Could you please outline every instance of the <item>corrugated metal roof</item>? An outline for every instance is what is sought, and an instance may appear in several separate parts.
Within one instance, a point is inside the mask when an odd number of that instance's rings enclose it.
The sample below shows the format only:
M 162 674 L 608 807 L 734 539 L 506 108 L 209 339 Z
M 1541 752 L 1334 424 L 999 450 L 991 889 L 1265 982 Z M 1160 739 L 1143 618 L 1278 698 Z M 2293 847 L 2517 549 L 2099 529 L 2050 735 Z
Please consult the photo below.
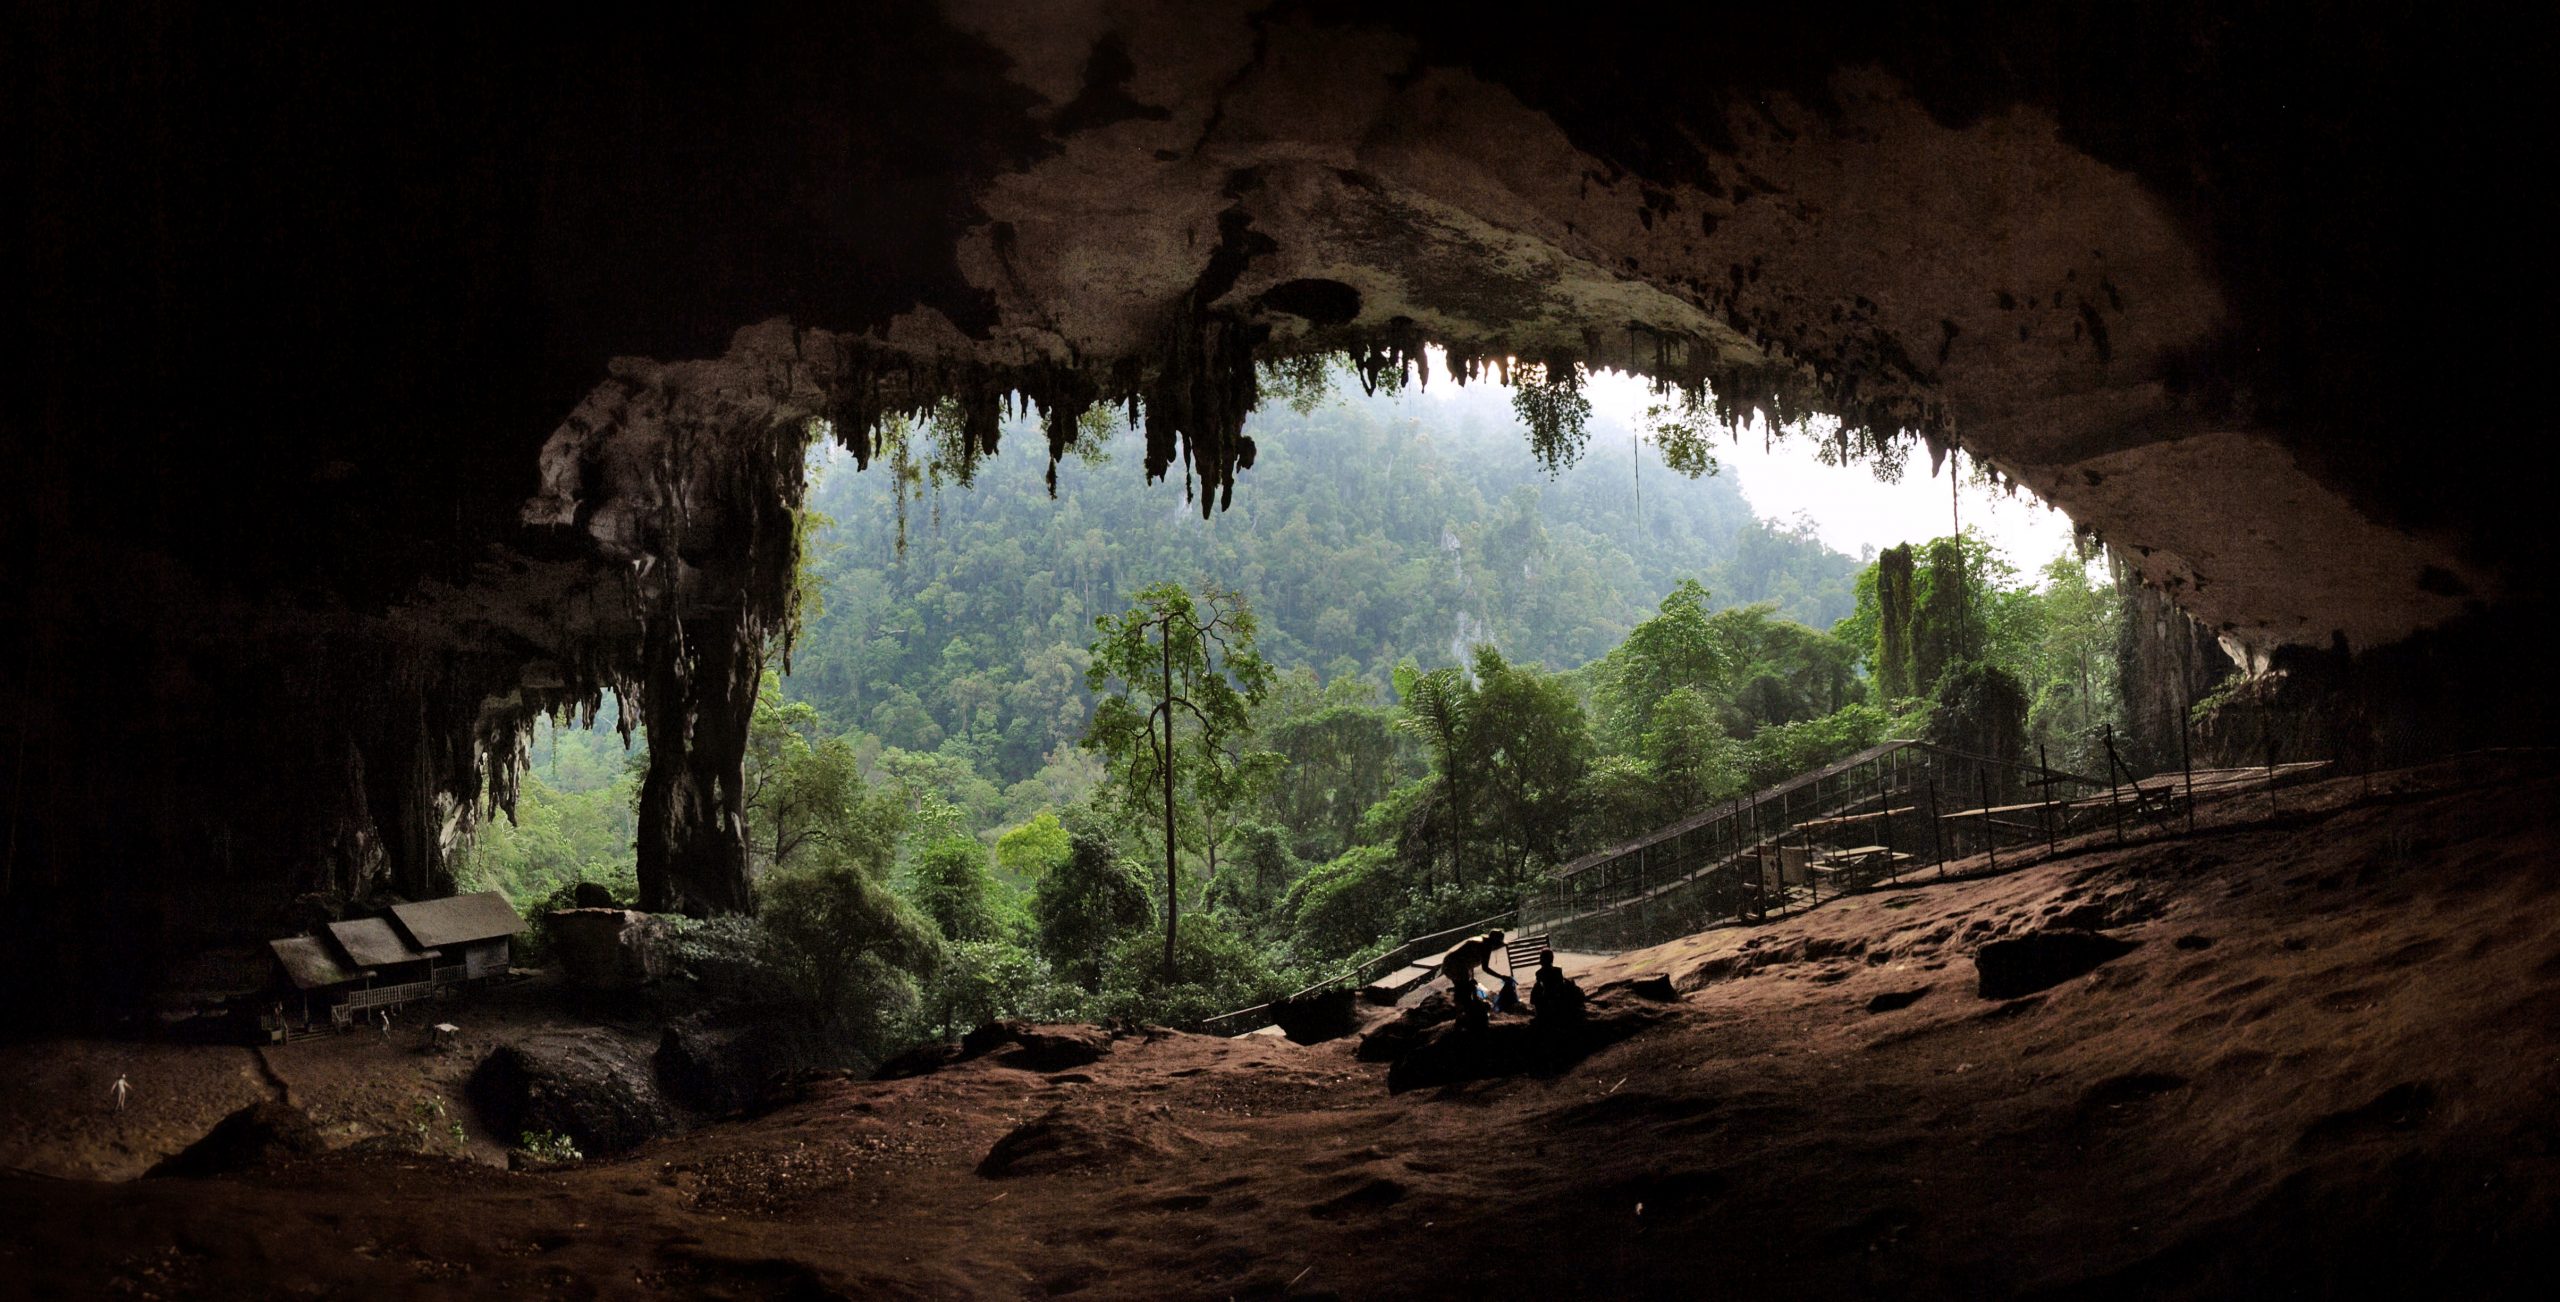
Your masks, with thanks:
M 522 930 L 524 922 L 503 894 L 493 890 L 410 904 L 393 905 L 390 912 L 413 942 L 419 946 L 440 948 L 511 936 Z
M 383 919 L 376 917 L 330 923 L 327 929 L 347 955 L 359 966 L 376 967 L 423 961 L 436 956 L 440 951 L 413 946 Z
M 269 941 L 268 946 L 297 988 L 306 990 L 356 981 L 372 975 L 370 971 L 360 970 L 351 971 L 341 965 L 329 947 L 315 937 L 298 937 Z

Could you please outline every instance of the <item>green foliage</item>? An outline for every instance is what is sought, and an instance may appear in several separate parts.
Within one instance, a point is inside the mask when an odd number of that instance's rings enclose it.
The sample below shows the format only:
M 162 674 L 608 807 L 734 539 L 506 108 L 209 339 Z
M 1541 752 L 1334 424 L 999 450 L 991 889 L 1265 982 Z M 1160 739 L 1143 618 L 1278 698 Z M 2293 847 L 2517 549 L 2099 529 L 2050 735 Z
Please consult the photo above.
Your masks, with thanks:
M 1930 739 L 1937 744 L 1977 756 L 2014 764 L 2025 757 L 2025 725 L 2029 708 L 2028 695 L 2016 676 L 2005 668 L 1982 660 L 1953 666 L 1940 681 L 1938 698 L 1932 715 Z
M 1071 855 L 1036 883 L 1033 907 L 1040 950 L 1059 977 L 1089 991 L 1098 987 L 1107 953 L 1118 936 L 1147 923 L 1153 910 L 1143 870 L 1121 856 L 1100 829 L 1071 828 Z
M 1960 737 L 2003 749 L 1987 752 L 2035 761 L 2038 747 L 2060 769 L 2084 772 L 2103 766 L 2098 739 L 2120 711 L 2111 662 L 2124 618 L 2113 585 L 2091 582 L 2084 561 L 2066 554 L 2041 567 L 2041 588 L 2025 585 L 2003 555 L 1975 533 L 1958 539 L 1938 538 L 1925 547 L 1926 565 L 1916 564 L 1910 546 L 1886 550 L 1858 579 L 1859 610 L 1834 631 L 1874 667 L 1877 694 L 1896 709 L 1925 708 L 1934 718 L 1932 736 Z M 1990 670 L 2003 676 L 1997 684 L 1982 675 Z
M 1135 933 L 1121 938 L 1110 951 L 1096 1007 L 1104 1015 L 1132 1022 L 1183 1025 L 1270 999 L 1290 991 L 1289 976 L 1274 968 L 1258 947 L 1224 927 L 1215 915 L 1203 915 L 1181 930 L 1171 961 L 1166 963 L 1149 936 Z
M 1525 443 L 1503 389 L 1479 384 L 1452 393 L 1331 401 L 1303 415 L 1272 403 L 1252 417 L 1259 455 L 1234 508 L 1204 521 L 1131 472 L 1085 473 L 1074 459 L 1060 467 L 1057 500 L 1046 500 L 1042 457 L 1005 455 L 977 463 L 975 489 L 942 493 L 900 551 L 892 474 L 831 472 L 812 491 L 812 508 L 837 521 L 813 538 L 809 566 L 824 578 L 824 610 L 807 618 L 784 692 L 817 708 L 821 735 L 847 738 L 872 783 L 938 791 L 984 832 L 1080 802 L 1100 778 L 1098 757 L 1077 749 L 1093 703 L 1084 681 L 1094 616 L 1125 609 L 1144 585 L 1165 578 L 1211 574 L 1249 593 L 1258 620 L 1257 649 L 1275 665 L 1321 672 L 1326 690 L 1348 679 L 1383 693 L 1393 664 L 1409 655 L 1427 668 L 1464 658 L 1449 636 L 1462 618 L 1517 660 L 1581 666 L 1609 652 L 1680 578 L 1698 578 L 1727 600 L 1776 600 L 1785 616 L 1825 625 L 1849 612 L 1855 563 L 1824 547 L 1806 526 L 1758 521 L 1729 477 L 1693 481 L 1665 473 L 1648 443 L 1642 524 L 1627 507 L 1628 466 L 1613 459 L 1551 478 Z M 1121 428 L 1117 410 L 1099 413 L 1083 444 L 1136 459 L 1142 436 Z M 1332 843 L 1299 845 L 1302 857 L 1329 858 L 1370 792 L 1335 800 Z M 1005 430 L 1008 449 L 1042 437 L 1028 421 Z
M 1282 919 L 1281 904 L 1285 894 L 1306 869 L 1291 850 L 1287 833 L 1281 828 L 1263 822 L 1245 822 L 1235 827 L 1229 837 L 1230 851 L 1205 891 L 1206 904 L 1226 915 L 1230 927 L 1264 940 Z
M 427 1151 L 440 1141 L 458 1152 L 468 1147 L 468 1136 L 461 1124 L 451 1120 L 446 1102 L 442 1096 L 429 1094 L 414 1098 L 410 1111 L 414 1145 L 420 1151 Z
M 583 1161 L 583 1154 L 568 1135 L 549 1131 L 526 1131 L 519 1136 L 517 1149 L 536 1165 L 558 1165 Z
M 936 840 L 919 855 L 913 870 L 911 897 L 917 908 L 933 921 L 945 939 L 956 942 L 984 942 L 996 939 L 999 933 L 999 911 L 995 897 L 998 887 L 987 867 L 987 849 L 975 839 L 964 834 L 950 834 Z
M 2069 771 L 2094 774 L 2104 768 L 2102 737 L 2106 726 L 2122 713 L 2112 658 L 2123 616 L 2114 584 L 2091 584 L 2086 565 L 2074 556 L 2062 556 L 2049 563 L 2042 572 L 2045 583 L 2041 597 L 2042 635 L 2028 680 L 2033 694 L 2028 719 L 2029 743 L 2042 743 L 2052 763 Z
M 1257 366 L 1257 388 L 1264 401 L 1277 400 L 1301 417 L 1309 415 L 1333 396 L 1330 356 L 1319 352 L 1264 361 Z
M 1701 390 L 1668 395 L 1648 407 L 1644 419 L 1644 429 L 1659 447 L 1665 467 L 1692 479 L 1717 473 L 1718 465 L 1712 450 L 1713 435 L 1729 428 L 1714 415 L 1708 393 Z
M 1536 458 L 1551 475 L 1576 463 L 1589 439 L 1590 402 L 1582 393 L 1583 374 L 1580 367 L 1570 362 L 1525 366 L 1512 372 L 1513 406 Z
M 1308 872 L 1288 890 L 1284 904 L 1298 951 L 1312 959 L 1336 959 L 1371 945 L 1394 930 L 1411 892 L 1400 870 L 1404 864 L 1393 848 L 1382 845 L 1360 845 Z
M 1068 1020 L 1081 1012 L 1081 992 L 1056 980 L 1046 960 L 1005 941 L 975 940 L 949 945 L 922 996 L 922 1018 L 942 1040 L 995 1021 L 1017 1018 L 1039 1021 Z
M 561 727 L 546 719 L 537 722 L 531 766 L 520 778 L 514 812 L 479 821 L 453 862 L 457 884 L 466 890 L 498 889 L 521 910 L 532 911 L 580 882 L 597 882 L 625 898 L 636 892 L 634 778 L 611 734 Z
M 662 915 L 659 922 L 667 928 L 669 953 L 679 974 L 702 986 L 720 993 L 751 998 L 773 993 L 779 985 L 765 966 L 765 931 L 755 919 L 736 915 L 717 915 L 702 920 L 673 915 Z
M 1743 748 L 1743 787 L 1757 788 L 1832 762 L 1884 741 L 1893 732 L 1894 718 L 1881 708 L 1870 704 L 1855 704 L 1829 715 L 1813 719 L 1766 726 L 1755 732 Z
M 1019 881 L 1034 882 L 1046 877 L 1052 870 L 1066 862 L 1071 852 L 1071 838 L 1053 810 L 1043 809 L 1030 820 L 1003 833 L 994 844 L 998 870 Z
M 806 703 L 785 700 L 776 673 L 766 671 L 754 706 L 744 768 L 751 863 L 760 871 L 814 861 L 856 861 L 875 877 L 885 872 L 906 821 L 904 802 L 867 788 L 852 746 L 845 739 L 824 737 L 818 711 Z
M 1686 685 L 1676 688 L 1657 703 L 1641 742 L 1640 755 L 1660 795 L 1653 822 L 1671 821 L 1678 811 L 1695 809 L 1738 793 L 1740 749 L 1722 728 L 1714 702 L 1698 688 Z
M 1912 548 L 1906 544 L 1882 552 L 1869 575 L 1862 576 L 1859 590 L 1861 618 L 1867 615 L 1870 596 L 1874 604 L 1872 632 L 1875 640 L 1874 660 L 1878 687 L 1888 701 L 1918 696 L 1921 689 L 1915 658 L 1913 623 L 1918 588 Z
M 1593 752 L 1586 720 L 1578 700 L 1564 683 L 1532 666 L 1511 665 L 1490 646 L 1477 648 L 1475 668 L 1478 683 L 1464 761 L 1479 776 L 1482 837 L 1511 882 L 1524 879 L 1535 865 L 1560 863 L 1571 840 L 1577 800 Z M 1472 830 L 1461 824 L 1461 836 Z
M 874 1062 L 899 1048 L 894 1033 L 919 1003 L 915 974 L 932 972 L 942 949 L 932 924 L 874 876 L 851 862 L 778 869 L 759 883 L 760 958 L 783 984 L 810 1004 L 839 1051 Z
M 1708 613 L 1709 592 L 1694 579 L 1684 579 L 1662 599 L 1656 615 L 1633 628 L 1624 642 L 1601 661 L 1595 676 L 1595 703 L 1602 717 L 1604 733 L 1620 750 L 1631 749 L 1651 727 L 1653 710 L 1673 692 L 1685 687 L 1709 697 L 1720 696 L 1733 666 L 1731 652 L 1721 643 Z

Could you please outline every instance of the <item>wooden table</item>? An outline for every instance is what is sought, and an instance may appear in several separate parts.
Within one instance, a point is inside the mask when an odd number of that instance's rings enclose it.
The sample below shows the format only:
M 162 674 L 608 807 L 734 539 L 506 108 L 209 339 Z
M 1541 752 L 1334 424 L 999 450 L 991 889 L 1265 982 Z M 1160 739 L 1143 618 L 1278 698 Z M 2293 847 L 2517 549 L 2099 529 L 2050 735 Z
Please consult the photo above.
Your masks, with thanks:
M 1814 872 L 1823 876 L 1848 878 L 1857 876 L 1871 882 L 1876 875 L 1891 871 L 1898 863 L 1908 861 L 1912 856 L 1897 853 L 1882 845 L 1869 845 L 1837 850 L 1810 865 Z

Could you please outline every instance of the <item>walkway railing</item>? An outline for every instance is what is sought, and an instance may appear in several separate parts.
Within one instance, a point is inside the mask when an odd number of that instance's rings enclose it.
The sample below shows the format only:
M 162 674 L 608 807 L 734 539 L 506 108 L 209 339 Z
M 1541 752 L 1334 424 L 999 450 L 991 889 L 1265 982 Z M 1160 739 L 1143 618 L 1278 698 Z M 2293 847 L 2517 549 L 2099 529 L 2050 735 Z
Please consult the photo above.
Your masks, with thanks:
M 1820 897 L 1825 857 L 1846 846 L 1891 876 L 1908 863 L 1936 863 L 2030 833 L 2050 841 L 2079 808 L 2064 788 L 2108 789 L 2105 781 L 1909 740 L 1897 739 L 1713 807 L 1645 836 L 1575 860 L 1523 898 L 1520 928 L 1552 935 L 1558 947 L 1607 952 L 1655 944 L 1725 922 L 1764 919 Z M 1995 813 L 2036 809 L 2032 822 Z M 2012 794 L 2033 797 L 2024 805 L 1998 805 Z

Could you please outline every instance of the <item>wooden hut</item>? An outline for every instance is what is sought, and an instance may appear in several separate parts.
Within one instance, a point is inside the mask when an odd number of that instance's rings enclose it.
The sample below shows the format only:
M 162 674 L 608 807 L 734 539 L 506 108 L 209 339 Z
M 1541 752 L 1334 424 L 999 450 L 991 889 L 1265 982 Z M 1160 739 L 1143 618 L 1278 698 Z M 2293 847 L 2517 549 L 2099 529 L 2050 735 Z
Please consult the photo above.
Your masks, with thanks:
M 381 918 L 362 918 L 328 924 L 327 935 L 353 966 L 366 969 L 367 978 L 340 1003 L 335 1020 L 344 1025 L 355 1015 L 372 1016 L 374 1010 L 397 1007 L 433 993 L 431 967 L 437 952 L 414 945 Z
M 392 906 L 389 916 L 413 947 L 439 953 L 432 965 L 432 980 L 440 986 L 504 975 L 510 970 L 512 939 L 525 924 L 503 894 L 493 890 Z
M 315 1008 L 325 1013 L 342 1005 L 351 993 L 376 974 L 371 971 L 345 962 L 327 941 L 308 936 L 274 940 L 267 943 L 286 985 L 293 991 L 302 1024 L 309 1025 Z
M 376 980 L 383 985 L 425 983 L 431 979 L 432 966 L 440 951 L 416 946 L 384 919 L 377 917 L 356 919 L 328 924 L 328 934 L 355 965 L 373 969 Z

